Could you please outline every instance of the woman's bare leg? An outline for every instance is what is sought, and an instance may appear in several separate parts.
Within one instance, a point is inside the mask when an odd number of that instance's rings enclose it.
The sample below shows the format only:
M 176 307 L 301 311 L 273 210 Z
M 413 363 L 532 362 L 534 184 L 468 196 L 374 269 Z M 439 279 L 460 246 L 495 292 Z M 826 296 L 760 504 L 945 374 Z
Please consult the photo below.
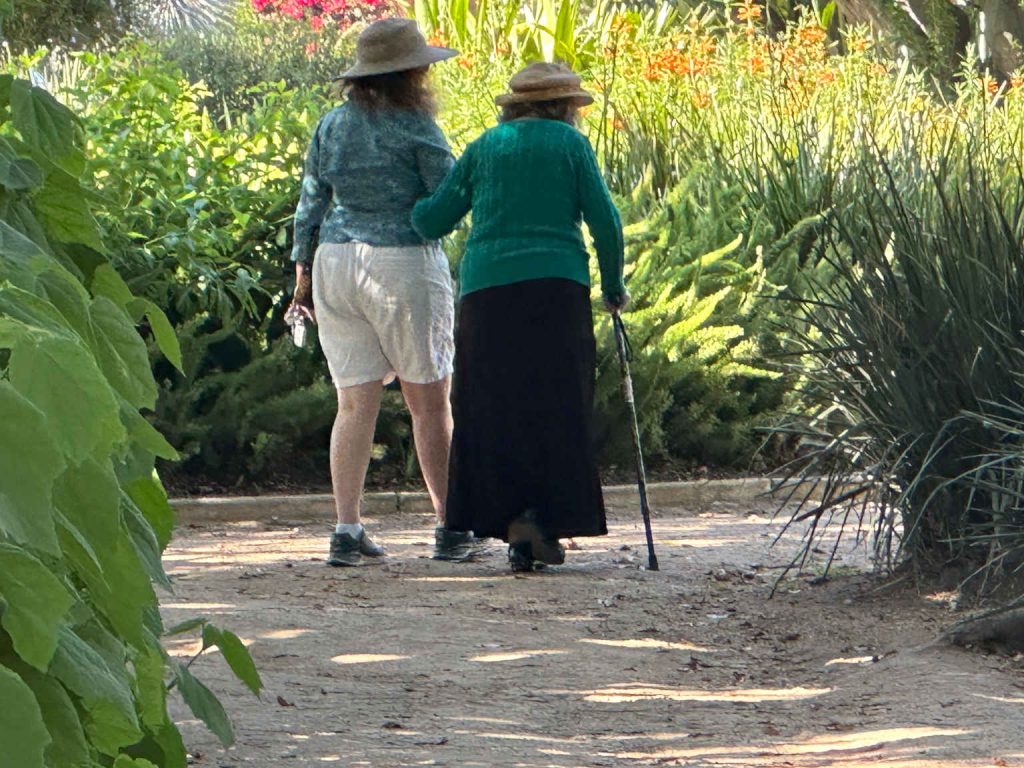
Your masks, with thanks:
M 450 401 L 450 376 L 428 384 L 401 383 L 403 394 L 412 418 L 414 440 L 421 469 L 439 524 L 443 525 L 445 520 L 444 508 L 448 485 L 448 464 L 453 425 Z
M 331 474 L 338 523 L 360 524 L 360 502 L 372 449 L 372 442 L 381 400 L 382 385 L 379 381 L 338 389 L 338 410 L 331 436 L 330 452 Z

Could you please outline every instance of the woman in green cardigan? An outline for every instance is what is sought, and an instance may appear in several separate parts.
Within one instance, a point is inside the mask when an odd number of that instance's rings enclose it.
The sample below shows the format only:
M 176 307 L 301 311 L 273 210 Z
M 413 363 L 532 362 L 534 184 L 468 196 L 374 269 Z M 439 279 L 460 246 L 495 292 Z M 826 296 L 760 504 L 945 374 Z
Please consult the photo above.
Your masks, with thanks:
M 470 145 L 436 192 L 415 204 L 412 224 L 425 239 L 448 235 L 471 209 L 473 213 L 472 229 L 461 265 L 453 399 L 454 427 L 447 506 L 447 528 L 507 540 L 512 570 L 531 570 L 537 562 L 557 564 L 565 560 L 559 538 L 607 534 L 592 432 L 595 355 L 588 255 L 580 225 L 587 223 L 597 254 L 605 305 L 613 313 L 629 300 L 623 284 L 623 244 L 621 223 L 588 140 L 574 127 L 578 109 L 594 101 L 580 86 L 580 78 L 562 65 L 538 63 L 512 77 L 509 93 L 495 99 L 502 110 L 499 122 Z

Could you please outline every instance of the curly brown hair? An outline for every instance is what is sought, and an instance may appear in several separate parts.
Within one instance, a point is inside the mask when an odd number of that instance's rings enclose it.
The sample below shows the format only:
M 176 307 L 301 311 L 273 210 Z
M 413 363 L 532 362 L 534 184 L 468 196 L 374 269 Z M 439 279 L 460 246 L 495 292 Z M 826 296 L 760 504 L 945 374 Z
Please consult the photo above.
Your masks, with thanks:
M 516 119 L 533 117 L 560 121 L 575 126 L 578 118 L 579 105 L 571 99 L 562 99 L 506 104 L 499 115 L 499 122 L 504 123 Z
M 388 108 L 418 112 L 433 117 L 437 110 L 437 104 L 428 79 L 428 67 L 340 80 L 342 92 L 348 100 L 369 112 L 375 112 L 383 108 Z

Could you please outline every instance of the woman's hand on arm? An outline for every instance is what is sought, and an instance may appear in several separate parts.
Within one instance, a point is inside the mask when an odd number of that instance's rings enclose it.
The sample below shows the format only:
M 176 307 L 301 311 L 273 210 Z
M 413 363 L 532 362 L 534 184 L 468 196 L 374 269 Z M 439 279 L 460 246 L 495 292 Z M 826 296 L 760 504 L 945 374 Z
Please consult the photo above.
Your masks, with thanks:
M 471 174 L 471 145 L 444 178 L 430 196 L 417 201 L 412 213 L 412 223 L 415 230 L 427 240 L 436 240 L 450 233 L 471 208 L 472 199 Z

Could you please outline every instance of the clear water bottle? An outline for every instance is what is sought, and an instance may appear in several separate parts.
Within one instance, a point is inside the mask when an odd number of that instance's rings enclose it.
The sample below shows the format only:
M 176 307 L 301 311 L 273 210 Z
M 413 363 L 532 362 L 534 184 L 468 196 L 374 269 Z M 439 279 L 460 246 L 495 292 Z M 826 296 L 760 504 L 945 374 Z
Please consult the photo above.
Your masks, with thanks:
M 290 327 L 293 344 L 297 347 L 304 347 L 307 341 L 308 331 L 307 327 L 308 319 L 303 311 L 298 307 L 293 306 L 286 315 L 285 321 Z
M 291 327 L 292 339 L 295 346 L 300 348 L 305 346 L 307 337 L 306 317 L 299 315 L 294 320 Z

